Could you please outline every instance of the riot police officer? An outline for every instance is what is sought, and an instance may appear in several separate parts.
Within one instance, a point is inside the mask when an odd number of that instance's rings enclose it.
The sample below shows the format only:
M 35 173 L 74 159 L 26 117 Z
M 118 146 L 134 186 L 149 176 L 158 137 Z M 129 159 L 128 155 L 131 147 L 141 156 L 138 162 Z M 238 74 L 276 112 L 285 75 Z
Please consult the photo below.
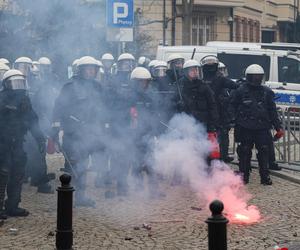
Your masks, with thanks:
M 45 152 L 45 139 L 39 127 L 37 115 L 32 108 L 30 100 L 26 92 L 27 88 L 27 84 L 24 74 L 18 70 L 8 70 L 3 77 L 3 89 L 0 93 L 0 146 L 0 217 L 5 218 L 5 213 L 9 216 L 26 216 L 30 213 L 25 209 L 21 208 L 18 206 L 21 200 L 21 196 L 22 184 L 24 180 L 26 159 L 26 154 L 23 149 L 24 135 L 29 131 L 30 131 L 38 144 L 39 152 Z M 5 189 L 7 193 L 7 199 L 5 202 L 5 212 L 3 209 L 5 193 Z
M 28 83 L 32 82 L 31 81 L 31 76 L 32 78 L 31 72 L 32 66 L 32 62 L 31 58 L 27 57 L 20 57 L 16 59 L 14 63 L 14 69 L 16 69 L 22 72 L 25 76 Z M 29 91 L 34 91 L 35 87 L 35 86 L 31 85 L 33 86 L 27 86 L 29 87 Z
M 142 57 L 139 57 L 138 62 L 138 67 L 141 67 L 148 68 L 149 62 L 150 64 L 150 59 L 144 56 L 140 56 Z
M 195 60 L 189 60 L 183 65 L 184 76 L 180 80 L 180 86 L 182 86 L 181 92 L 181 96 L 178 97 L 180 105 L 179 106 L 179 111 L 183 111 L 188 114 L 193 116 L 196 120 L 204 125 L 209 133 L 215 133 L 218 120 L 218 116 L 217 105 L 215 99 L 214 94 L 210 87 L 206 83 L 202 81 L 202 72 L 200 64 Z
M 226 162 L 230 162 L 234 159 L 228 155 L 229 139 L 230 122 L 230 117 L 228 114 L 229 94 L 229 90 L 238 88 L 238 84 L 235 83 L 231 80 L 219 73 L 219 61 L 217 57 L 210 55 L 202 58 L 201 63 L 203 71 L 203 81 L 208 84 L 213 91 L 214 92 L 217 104 L 219 116 L 219 120 L 217 126 L 218 139 L 220 146 L 221 159 Z
M 150 85 L 151 81 L 151 74 L 145 67 L 136 67 L 131 74 L 131 83 L 133 87 L 132 103 L 130 112 L 131 118 L 131 132 L 135 147 L 136 147 L 133 168 L 133 174 L 136 178 L 138 189 L 143 189 L 143 178 L 142 173 L 146 172 L 149 178 L 150 197 L 155 198 L 164 195 L 158 191 L 158 184 L 153 168 L 147 164 L 145 159 L 148 149 L 148 143 L 156 134 L 158 130 L 156 129 L 160 126 L 156 110 L 156 104 L 153 99 L 153 92 Z
M 52 64 L 50 59 L 46 57 L 41 57 L 38 62 L 39 64 L 39 78 L 35 79 L 36 83 L 36 90 L 31 92 L 31 98 L 33 107 L 39 116 L 40 126 L 44 134 L 49 137 L 51 133 L 51 125 L 52 113 L 54 105 L 55 100 L 57 97 L 59 92 L 58 85 L 58 81 L 56 77 L 52 71 Z M 29 144 L 30 138 L 27 143 L 28 159 L 28 163 L 29 173 L 31 177 L 31 185 L 37 186 L 37 191 L 43 193 L 53 193 L 54 191 L 49 183 L 49 181 L 55 178 L 55 174 L 51 173 L 47 174 L 46 154 L 40 154 L 35 146 Z
M 123 53 L 118 57 L 117 64 L 117 70 L 116 77 L 120 79 L 121 80 L 123 79 L 128 83 L 130 79 L 130 75 L 132 71 L 135 67 L 136 65 L 135 61 L 135 57 L 132 54 L 128 53 Z M 125 84 L 124 82 L 123 84 Z
M 95 202 L 91 199 L 87 197 L 85 193 L 87 168 L 89 156 L 97 149 L 98 143 L 101 139 L 97 134 L 95 123 L 95 119 L 97 119 L 99 101 L 101 100 L 99 83 L 95 79 L 100 66 L 97 60 L 89 56 L 85 56 L 80 59 L 77 64 L 78 70 L 78 76 L 70 82 L 64 85 L 55 103 L 53 115 L 53 133 L 52 137 L 57 141 L 58 133 L 61 128 L 64 132 L 63 139 L 62 151 L 65 157 L 65 167 L 72 175 L 76 189 L 75 196 L 75 204 L 78 206 L 94 206 Z
M 239 87 L 233 94 L 230 103 L 230 111 L 235 119 L 236 127 L 239 131 L 240 151 L 240 168 L 243 173 L 243 180 L 246 185 L 249 181 L 251 156 L 251 152 L 254 144 L 258 152 L 257 155 L 259 166 L 259 171 L 262 185 L 273 185 L 269 175 L 269 144 L 272 139 L 270 131 L 271 128 L 276 128 L 278 138 L 282 137 L 284 133 L 279 120 L 274 99 L 274 94 L 271 89 L 263 85 L 265 73 L 263 68 L 260 65 L 254 64 L 248 67 L 245 72 L 246 79 L 246 83 Z
M 156 60 L 151 60 L 148 65 L 148 69 L 152 77 L 154 76 L 153 73 L 154 66 L 155 66 L 158 61 L 159 60 L 154 59 Z
M 104 77 L 104 81 L 107 82 L 108 85 L 109 83 L 110 85 L 113 72 L 112 74 L 112 67 L 114 63 L 114 59 L 113 55 L 109 53 L 106 53 L 102 55 L 101 59 L 102 65 L 103 63 Z
M 224 77 L 228 77 L 229 76 L 227 67 L 223 62 L 219 61 L 218 68 L 219 73 Z
M 157 61 L 153 68 L 153 75 L 152 77 L 153 79 L 151 84 L 154 90 L 154 94 L 156 94 L 154 97 L 155 101 L 159 107 L 157 111 L 160 118 L 164 123 L 168 123 L 168 122 L 176 112 L 176 101 L 177 91 L 176 87 L 170 80 L 166 73 L 167 71 L 167 63 L 163 61 Z
M 177 84 L 177 82 L 183 75 L 183 66 L 185 61 L 183 56 L 179 54 L 171 54 L 168 58 L 167 60 L 168 66 L 167 74 L 171 81 L 175 84 Z

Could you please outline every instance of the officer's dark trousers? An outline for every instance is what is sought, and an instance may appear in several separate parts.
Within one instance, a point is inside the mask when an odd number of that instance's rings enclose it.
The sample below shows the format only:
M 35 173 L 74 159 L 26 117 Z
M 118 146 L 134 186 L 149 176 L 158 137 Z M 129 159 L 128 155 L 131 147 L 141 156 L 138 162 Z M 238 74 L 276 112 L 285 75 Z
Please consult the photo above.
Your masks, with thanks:
M 25 174 L 26 154 L 23 149 L 23 139 L 17 138 L 9 141 L 2 138 L 0 138 L 0 209 L 2 209 L 5 195 L 5 190 L 6 188 L 7 198 L 5 205 L 6 209 L 9 210 L 17 208 L 21 200 L 21 195 L 22 185 L 24 178 Z
M 146 173 L 148 177 L 149 187 L 151 192 L 155 192 L 158 187 L 157 177 L 156 179 L 155 173 L 152 167 L 148 165 L 146 161 L 147 147 L 148 146 L 143 143 L 139 143 L 138 144 L 139 140 L 137 140 L 136 145 L 136 150 L 134 160 L 135 158 L 133 165 L 132 174 L 136 179 L 137 184 L 137 188 L 139 188 L 143 189 L 144 180 L 143 177 L 143 173 Z
M 27 154 L 27 160 L 26 169 L 28 177 L 31 177 L 31 183 L 36 186 L 38 186 L 45 183 L 46 181 L 47 172 L 46 153 L 42 153 L 39 151 L 37 143 L 33 137 L 30 133 L 28 133 L 25 138 L 24 148 Z
M 220 148 L 221 158 L 222 160 L 226 160 L 227 156 L 228 158 L 229 139 L 229 129 L 227 128 L 222 128 L 218 130 L 218 140 Z
M 87 167 L 88 165 L 90 152 L 89 151 L 89 145 L 83 142 L 80 137 L 74 134 L 64 134 L 63 138 L 63 142 L 62 149 L 65 159 L 65 167 L 68 172 L 72 175 L 72 179 L 76 190 L 75 197 L 78 199 L 82 198 L 85 194 L 86 185 Z
M 268 146 L 269 144 L 269 166 L 270 166 L 274 164 L 276 164 L 276 162 L 275 149 L 274 144 L 272 139 L 270 139 Z M 239 144 L 236 149 L 239 161 L 240 163 L 240 157 L 241 151 L 240 153 L 241 149 L 241 145 Z M 252 157 L 252 153 L 250 157 L 250 158 Z
M 270 140 L 269 147 L 269 162 L 270 166 L 274 164 L 276 164 L 275 149 L 273 140 Z
M 244 128 L 241 127 L 240 136 L 241 145 L 240 146 L 240 168 L 244 175 L 244 179 L 246 180 L 249 178 L 251 162 L 251 154 L 254 144 L 258 152 L 257 155 L 259 167 L 259 171 L 261 179 L 261 181 L 266 181 L 269 177 L 269 144 L 271 139 L 270 132 L 268 129 L 253 130 Z

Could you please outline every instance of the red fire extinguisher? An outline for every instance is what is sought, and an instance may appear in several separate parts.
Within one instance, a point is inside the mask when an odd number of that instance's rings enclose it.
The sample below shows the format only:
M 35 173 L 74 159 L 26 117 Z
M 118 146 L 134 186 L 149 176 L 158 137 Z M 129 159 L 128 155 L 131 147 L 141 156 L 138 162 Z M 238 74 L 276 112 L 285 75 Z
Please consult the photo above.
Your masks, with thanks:
M 217 139 L 217 133 L 213 132 L 209 132 L 208 135 L 208 140 L 211 142 L 212 146 L 212 151 L 210 153 L 210 158 L 213 159 L 219 159 L 220 157 L 220 149 Z

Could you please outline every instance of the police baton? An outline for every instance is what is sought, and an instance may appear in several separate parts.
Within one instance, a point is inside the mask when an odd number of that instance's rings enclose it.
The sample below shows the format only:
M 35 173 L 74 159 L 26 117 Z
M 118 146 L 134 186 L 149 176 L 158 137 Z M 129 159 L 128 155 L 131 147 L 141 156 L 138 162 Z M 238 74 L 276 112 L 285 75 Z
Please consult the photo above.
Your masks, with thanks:
M 193 50 L 193 52 L 191 58 L 191 60 L 193 60 L 195 55 L 196 49 L 195 47 Z

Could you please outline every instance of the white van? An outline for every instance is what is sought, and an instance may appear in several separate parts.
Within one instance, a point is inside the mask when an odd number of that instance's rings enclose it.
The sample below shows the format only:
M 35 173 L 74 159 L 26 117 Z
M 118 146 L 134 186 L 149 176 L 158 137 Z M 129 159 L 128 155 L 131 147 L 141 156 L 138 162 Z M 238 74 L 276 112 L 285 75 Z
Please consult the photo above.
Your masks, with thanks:
M 229 77 L 234 80 L 242 78 L 245 70 L 248 66 L 255 63 L 260 65 L 264 68 L 266 75 L 266 85 L 273 89 L 277 96 L 281 96 L 281 93 L 284 94 L 284 100 L 292 100 L 294 105 L 300 106 L 300 53 L 286 50 L 270 49 L 266 49 L 262 48 L 262 44 L 252 43 L 220 42 L 208 42 L 206 46 L 172 46 L 168 47 L 160 46 L 158 47 L 156 59 L 166 61 L 169 55 L 175 53 L 180 53 L 187 60 L 191 58 L 194 48 L 196 48 L 196 52 L 194 58 L 199 61 L 206 55 L 214 55 L 218 57 L 220 61 L 226 65 L 228 69 Z
M 220 61 L 224 63 L 228 69 L 230 79 L 240 79 L 244 74 L 245 69 L 251 64 L 255 63 L 261 65 L 264 69 L 266 73 L 266 84 L 273 89 L 283 89 L 300 91 L 300 53 L 285 50 L 269 49 L 262 49 L 260 44 L 227 42 L 208 42 L 206 46 L 172 46 L 168 47 L 160 46 L 158 47 L 156 60 L 167 60 L 168 56 L 173 53 L 179 53 L 184 56 L 186 60 L 191 58 L 194 48 L 196 48 L 196 51 L 194 59 L 199 60 L 207 55 L 214 55 L 218 57 Z

